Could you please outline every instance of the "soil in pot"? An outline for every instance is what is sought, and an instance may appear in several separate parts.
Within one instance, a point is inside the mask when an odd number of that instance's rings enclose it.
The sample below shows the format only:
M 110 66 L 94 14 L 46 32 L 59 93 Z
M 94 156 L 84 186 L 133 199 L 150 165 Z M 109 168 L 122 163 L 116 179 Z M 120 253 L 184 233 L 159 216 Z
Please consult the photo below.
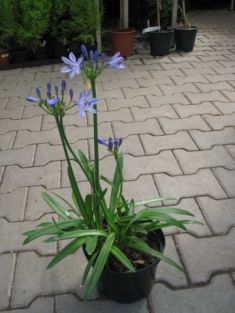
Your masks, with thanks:
M 149 35 L 150 39 L 150 43 L 151 55 L 154 56 L 163 56 L 169 53 L 170 49 L 172 45 L 173 39 L 173 30 L 168 30 L 164 31 L 158 31 L 150 32 Z
M 10 62 L 9 54 L 8 50 L 3 49 L 1 50 L 0 48 L 0 65 L 7 64 L 11 63 Z
M 197 32 L 197 27 L 195 26 L 190 27 L 192 28 L 174 28 L 174 33 L 176 48 L 176 50 L 180 51 L 189 52 L 193 51 L 194 46 Z
M 107 265 L 107 269 L 103 270 L 102 274 L 98 283 L 98 287 L 99 293 L 105 296 L 105 298 L 122 303 L 132 303 L 140 300 L 149 295 L 154 284 L 156 269 L 160 260 L 140 252 L 128 249 L 125 253 L 132 261 L 136 268 L 136 272 L 126 272 L 126 270 L 115 258 L 110 258 Z M 155 249 L 161 252 L 163 252 L 165 245 L 165 240 L 163 232 L 158 230 L 153 232 L 146 238 L 146 242 Z
M 115 30 L 110 31 L 112 46 L 112 53 L 114 54 L 118 52 L 120 52 L 121 55 L 126 57 L 129 56 L 133 55 L 134 39 L 135 34 L 135 30 L 133 29 L 128 29 L 124 31 L 119 30 L 115 31 Z

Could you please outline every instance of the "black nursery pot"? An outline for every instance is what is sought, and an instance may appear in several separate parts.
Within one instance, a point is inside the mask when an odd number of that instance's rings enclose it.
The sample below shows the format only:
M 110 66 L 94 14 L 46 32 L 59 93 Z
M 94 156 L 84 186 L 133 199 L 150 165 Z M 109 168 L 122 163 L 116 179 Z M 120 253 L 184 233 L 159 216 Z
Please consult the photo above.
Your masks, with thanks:
M 40 48 L 35 51 L 34 58 L 36 60 L 43 60 L 48 59 L 48 48 L 46 47 L 42 47 Z
M 150 43 L 151 55 L 154 56 L 163 56 L 167 54 L 168 54 L 172 44 L 173 38 L 173 30 L 168 30 L 164 31 L 158 31 L 150 32 L 149 35 L 150 39 Z
M 197 27 L 195 26 L 191 26 L 191 28 L 174 28 L 174 34 L 175 38 L 176 50 L 180 51 L 189 52 L 193 51 L 194 46 L 197 32 Z
M 155 262 L 143 269 L 139 270 L 135 272 L 125 272 L 121 273 L 108 270 L 103 270 L 103 271 L 98 283 L 98 289 L 99 293 L 105 296 L 105 298 L 122 303 L 132 303 L 140 300 L 148 296 L 154 284 L 155 278 L 156 269 L 160 259 L 157 259 Z M 152 239 L 156 240 L 159 247 L 160 252 L 162 253 L 164 249 L 165 245 L 165 238 L 163 233 L 160 229 L 151 234 Z
M 23 63 L 27 61 L 28 59 L 28 51 L 26 50 L 21 50 L 17 51 L 12 51 L 11 54 L 11 58 L 13 63 Z

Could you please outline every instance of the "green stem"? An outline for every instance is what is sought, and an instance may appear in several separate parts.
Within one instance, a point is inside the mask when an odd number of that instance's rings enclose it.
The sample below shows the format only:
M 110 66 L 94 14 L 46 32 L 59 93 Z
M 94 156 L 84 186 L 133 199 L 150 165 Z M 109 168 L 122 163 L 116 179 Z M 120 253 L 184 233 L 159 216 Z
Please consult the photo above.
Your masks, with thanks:
M 94 151 L 95 171 L 95 189 L 93 192 L 93 203 L 94 211 L 97 213 L 95 214 L 98 218 L 99 215 L 99 211 L 98 204 L 97 194 L 99 187 L 99 157 L 98 138 L 98 114 L 96 113 L 97 114 L 93 114 L 93 119 L 94 139 Z M 93 98 L 96 98 L 96 87 L 95 80 L 90 80 L 91 85 L 92 89 L 92 94 Z M 94 108 L 96 110 L 97 110 L 97 106 L 95 103 Z M 97 222 L 100 227 L 100 220 L 97 221 Z
M 120 187 L 119 194 L 117 199 L 118 199 L 122 196 L 123 184 L 123 177 L 122 172 L 119 165 L 118 158 L 118 153 L 114 153 L 115 159 L 117 166 L 121 182 Z

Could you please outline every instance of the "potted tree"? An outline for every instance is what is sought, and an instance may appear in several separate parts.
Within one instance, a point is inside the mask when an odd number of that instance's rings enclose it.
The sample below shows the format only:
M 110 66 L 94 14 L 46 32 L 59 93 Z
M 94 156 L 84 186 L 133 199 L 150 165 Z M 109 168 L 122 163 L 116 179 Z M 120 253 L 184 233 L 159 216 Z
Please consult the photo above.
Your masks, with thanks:
M 44 38 L 46 32 L 48 27 L 49 18 L 50 10 L 50 1 L 44 0 L 37 1 L 31 0 L 22 0 L 16 3 L 17 14 L 16 15 L 16 19 L 15 40 L 17 44 L 25 50 L 28 49 L 33 58 L 39 60 L 47 58 L 47 51 L 46 42 Z
M 10 40 L 12 39 L 13 35 L 14 24 L 13 11 L 13 2 L 10 0 L 2 0 L 1 2 L 0 17 L 0 64 L 6 64 L 10 63 L 9 52 L 9 48 Z
M 182 7 L 182 11 L 181 18 L 178 18 L 179 24 L 179 26 L 174 28 L 176 50 L 187 52 L 191 52 L 193 50 L 195 42 L 197 31 L 197 27 L 191 25 L 187 16 L 185 2 L 185 0 L 181 0 Z
M 173 34 L 173 30 L 168 28 L 171 24 L 172 6 L 172 0 L 166 0 L 162 1 L 160 0 L 156 0 L 156 25 L 158 26 L 159 30 L 149 32 L 150 42 L 151 55 L 156 56 L 162 56 L 169 53 L 170 47 L 171 49 Z
M 133 54 L 134 38 L 135 34 L 135 30 L 127 27 L 126 23 L 125 22 L 125 5 L 128 5 L 128 0 L 120 0 L 120 24 L 119 29 L 114 29 L 110 31 L 111 40 L 112 48 L 112 53 L 115 53 L 120 52 L 121 55 L 125 56 L 129 56 Z
M 60 89 L 56 85 L 54 95 L 52 85 L 47 83 L 47 92 L 45 97 L 37 87 L 36 90 L 37 98 L 27 97 L 28 101 L 35 103 L 55 118 L 67 162 L 68 176 L 73 194 L 70 202 L 59 195 L 43 192 L 43 198 L 57 215 L 58 219 L 53 218 L 52 221 L 42 223 L 35 228 L 24 233 L 25 237 L 24 245 L 40 237 L 47 237 L 46 243 L 70 240 L 54 257 L 49 263 L 48 268 L 55 266 L 67 256 L 82 248 L 88 261 L 84 274 L 82 284 L 85 284 L 84 298 L 88 299 L 97 283 L 100 291 L 106 298 L 121 302 L 134 302 L 148 295 L 154 282 L 156 267 L 161 259 L 181 271 L 181 267 L 163 253 L 165 242 L 162 228 L 173 226 L 186 230 L 185 225 L 193 223 L 188 217 L 193 215 L 188 211 L 173 207 L 158 207 L 159 202 L 173 198 L 159 198 L 141 201 L 126 198 L 123 191 L 123 154 L 119 151 L 122 143 L 122 138 L 111 138 L 105 139 L 98 136 L 98 100 L 96 96 L 96 80 L 105 68 L 121 69 L 125 67 L 122 63 L 123 59 L 118 52 L 107 61 L 103 52 L 100 57 L 98 51 L 89 54 L 86 47 L 82 46 L 82 56 L 78 58 L 71 52 L 68 58 L 63 57 L 64 66 L 61 68 L 61 72 L 66 73 L 72 78 L 81 73 L 90 81 L 91 89 L 87 91 L 81 91 L 78 98 L 74 98 L 74 93 L 72 89 L 67 90 L 69 97 L 65 97 L 66 81 L 62 80 Z M 93 114 L 94 146 L 94 161 L 89 160 L 81 150 L 74 151 L 67 136 L 63 121 L 67 111 L 76 106 L 82 118 L 86 113 Z M 100 173 L 99 160 L 99 143 L 107 148 L 114 162 L 114 173 L 112 179 L 108 178 Z M 84 174 L 91 188 L 86 196 L 82 195 L 73 170 L 74 166 L 79 166 Z M 110 189 L 109 196 L 107 196 L 107 189 Z M 180 218 L 176 219 L 177 214 Z

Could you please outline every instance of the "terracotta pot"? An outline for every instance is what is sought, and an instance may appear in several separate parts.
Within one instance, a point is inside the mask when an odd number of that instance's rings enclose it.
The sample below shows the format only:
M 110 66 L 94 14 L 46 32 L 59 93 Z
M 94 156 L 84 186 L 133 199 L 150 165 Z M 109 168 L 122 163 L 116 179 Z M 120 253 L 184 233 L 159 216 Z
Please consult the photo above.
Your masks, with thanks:
M 8 51 L 4 49 L 5 50 L 0 50 L 0 64 L 9 64 L 10 62 L 9 56 L 9 52 Z
M 110 31 L 111 38 L 112 44 L 112 53 L 114 54 L 119 51 L 122 56 L 128 56 L 133 55 L 133 51 L 134 41 L 135 30 L 133 29 L 129 29 L 125 31 L 115 30 Z

